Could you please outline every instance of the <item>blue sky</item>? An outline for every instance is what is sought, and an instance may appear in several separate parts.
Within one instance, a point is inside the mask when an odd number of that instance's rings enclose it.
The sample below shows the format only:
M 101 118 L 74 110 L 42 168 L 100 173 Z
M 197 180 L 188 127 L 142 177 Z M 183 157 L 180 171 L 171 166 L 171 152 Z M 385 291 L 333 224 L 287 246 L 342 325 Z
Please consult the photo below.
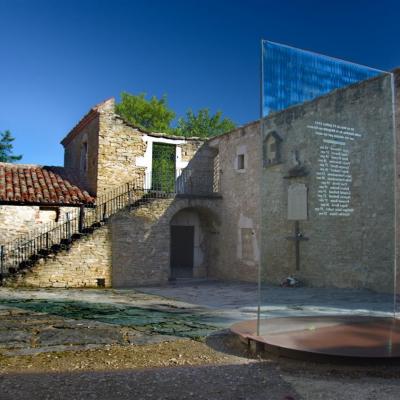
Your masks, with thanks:
M 220 110 L 240 125 L 258 118 L 259 111 L 259 55 L 261 37 L 387 70 L 400 65 L 398 29 L 399 2 L 386 0 L 377 1 L 339 0 L 334 1 L 288 0 L 273 1 L 249 0 L 212 1 L 208 0 L 161 1 L 93 0 L 46 1 L 42 0 L 0 0 L 0 131 L 9 129 L 15 137 L 15 152 L 24 154 L 22 162 L 50 165 L 63 165 L 63 150 L 60 141 L 92 105 L 112 96 L 118 97 L 122 91 L 160 96 L 167 93 L 170 105 L 180 116 L 189 108 L 196 110 L 203 107 Z

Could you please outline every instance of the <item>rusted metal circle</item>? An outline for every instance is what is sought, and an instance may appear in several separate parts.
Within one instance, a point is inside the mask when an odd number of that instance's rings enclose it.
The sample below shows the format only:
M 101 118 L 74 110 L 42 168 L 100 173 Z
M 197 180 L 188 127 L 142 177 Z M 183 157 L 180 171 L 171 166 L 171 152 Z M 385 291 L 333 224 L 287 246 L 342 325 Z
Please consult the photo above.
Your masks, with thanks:
M 256 333 L 256 320 L 241 322 L 232 326 L 231 331 L 239 336 L 241 340 L 255 345 L 259 349 L 287 356 L 305 359 L 321 359 L 325 357 L 355 359 L 393 359 L 400 358 L 400 320 L 393 318 L 365 316 L 341 316 L 334 316 L 286 317 L 266 319 L 261 320 L 259 337 Z

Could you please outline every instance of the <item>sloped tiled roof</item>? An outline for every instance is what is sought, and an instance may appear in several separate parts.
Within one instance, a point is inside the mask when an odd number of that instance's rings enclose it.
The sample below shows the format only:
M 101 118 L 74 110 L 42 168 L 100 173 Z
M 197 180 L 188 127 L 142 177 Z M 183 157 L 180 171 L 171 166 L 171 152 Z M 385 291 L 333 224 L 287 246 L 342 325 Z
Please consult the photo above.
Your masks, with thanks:
M 8 163 L 0 163 L 0 204 L 8 204 L 67 205 L 92 204 L 96 200 L 85 191 L 74 185 L 62 174 L 63 168 L 57 167 L 52 170 L 52 167 L 47 167 L 35 165 L 12 164 Z

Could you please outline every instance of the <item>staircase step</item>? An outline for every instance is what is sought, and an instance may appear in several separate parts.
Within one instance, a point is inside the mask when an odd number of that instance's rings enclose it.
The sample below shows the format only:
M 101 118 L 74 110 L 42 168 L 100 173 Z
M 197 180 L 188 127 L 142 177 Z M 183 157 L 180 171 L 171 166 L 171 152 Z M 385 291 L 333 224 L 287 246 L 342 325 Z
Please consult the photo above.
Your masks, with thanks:
M 11 258 L 11 265 L 19 264 L 17 267 L 10 267 L 0 275 L 0 285 L 11 276 L 19 273 L 25 274 L 27 269 L 31 268 L 38 262 L 44 262 L 48 258 L 55 257 L 58 252 L 69 250 L 73 242 L 80 239 L 85 236 L 92 233 L 106 224 L 111 216 L 124 210 L 131 210 L 150 203 L 158 199 L 168 198 L 172 194 L 161 191 L 151 190 L 133 191 L 135 193 L 134 201 L 128 204 L 124 201 L 119 202 L 119 199 L 123 199 L 123 195 L 132 196 L 132 190 L 128 193 L 120 194 L 115 198 L 117 202 L 113 204 L 113 199 L 105 197 L 106 203 L 99 203 L 98 207 L 101 212 L 92 214 L 94 218 L 98 218 L 102 215 L 107 215 L 99 221 L 95 222 L 88 226 L 82 229 L 82 232 L 72 234 L 70 238 L 66 239 L 61 239 L 59 243 L 51 245 L 51 248 L 44 248 L 36 250 L 35 254 L 28 256 L 23 253 L 18 253 L 12 256 L 19 260 L 24 259 L 20 263 L 16 262 Z M 47 243 L 53 239 L 49 234 L 54 229 L 52 225 L 48 231 L 36 238 L 29 238 L 29 241 L 32 241 L 33 246 L 40 244 Z M 117 210 L 112 207 L 108 210 L 108 201 L 112 205 L 119 207 Z M 68 222 L 62 222 L 67 226 Z M 111 215 L 107 214 L 111 210 Z M 70 224 L 70 229 L 74 226 Z M 59 232 L 67 232 L 63 230 Z

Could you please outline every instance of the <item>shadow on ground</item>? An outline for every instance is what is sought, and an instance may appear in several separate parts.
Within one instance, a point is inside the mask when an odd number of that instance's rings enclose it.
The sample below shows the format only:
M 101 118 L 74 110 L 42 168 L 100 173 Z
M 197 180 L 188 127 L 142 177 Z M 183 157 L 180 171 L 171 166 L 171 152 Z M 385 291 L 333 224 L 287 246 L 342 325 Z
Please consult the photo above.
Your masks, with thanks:
M 27 399 L 31 400 L 52 398 L 63 399 L 94 399 L 101 400 L 148 399 L 171 400 L 187 399 L 210 400 L 230 400 L 234 399 L 259 400 L 264 399 L 277 400 L 302 399 L 287 382 L 283 380 L 274 366 L 263 363 L 255 363 L 244 365 L 224 365 L 214 366 L 162 368 L 138 371 L 96 372 L 46 374 L 12 374 L 0 377 L 0 386 L 2 393 L 1 400 Z

